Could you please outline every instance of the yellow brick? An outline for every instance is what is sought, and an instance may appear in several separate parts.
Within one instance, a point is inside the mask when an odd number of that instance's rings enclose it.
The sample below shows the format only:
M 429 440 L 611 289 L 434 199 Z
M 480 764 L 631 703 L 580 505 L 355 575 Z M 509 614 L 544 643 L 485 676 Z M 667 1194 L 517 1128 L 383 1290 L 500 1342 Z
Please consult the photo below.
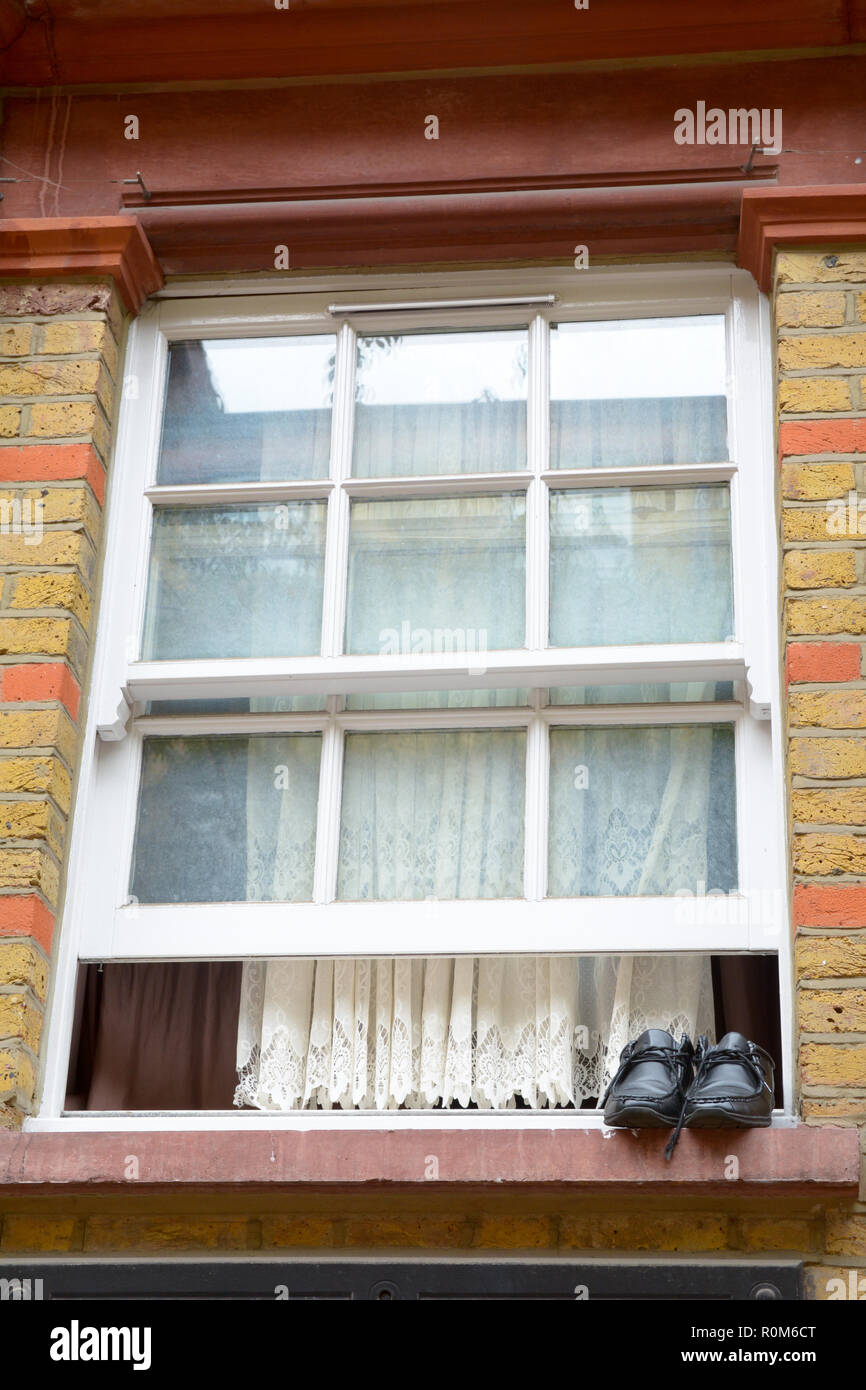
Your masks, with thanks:
M 59 880 L 56 864 L 44 850 L 14 849 L 0 848 L 0 889 L 38 889 L 52 906 L 56 906 Z
M 93 1215 L 87 1218 L 85 1231 L 84 1248 L 86 1252 L 109 1251 L 220 1250 L 243 1250 L 248 1247 L 249 1225 L 247 1219 L 234 1217 L 112 1216 Z M 118 1170 L 118 1182 L 123 1180 L 122 1168 Z
M 481 1216 L 471 1242 L 475 1248 L 509 1249 L 548 1249 L 556 1243 L 555 1225 L 549 1217 L 537 1216 Z
M 846 411 L 852 409 L 850 386 L 846 378 L 820 377 L 786 379 L 780 382 L 778 393 L 778 407 L 780 412 L 795 413 L 812 413 Z
M 0 801 L 0 836 L 11 839 L 35 839 L 46 840 L 59 857 L 62 851 L 65 826 L 65 821 L 49 801 L 10 802 Z
M 866 1255 L 866 1214 L 841 1211 L 828 1211 L 826 1218 L 826 1248 L 828 1253 L 858 1256 Z
M 17 1045 L 0 1047 L 0 1101 L 15 1101 L 28 1107 L 35 1091 L 36 1075 L 34 1063 L 28 1053 Z
M 779 338 L 779 362 L 783 370 L 818 368 L 853 368 L 866 366 L 866 332 L 856 332 L 844 334 L 829 334 L 818 336 L 803 335 L 794 337 Z
M 39 351 L 47 354 L 58 355 L 97 352 L 101 354 L 111 375 L 116 376 L 117 356 L 117 346 L 107 323 L 95 321 L 72 322 L 64 321 L 45 325 L 42 330 L 42 338 Z
M 30 350 L 33 331 L 31 324 L 7 324 L 0 327 L 0 356 L 26 356 Z
M 866 1033 L 866 990 L 854 988 L 831 990 L 803 990 L 798 995 L 799 1027 L 805 1032 L 824 1034 L 837 1033 Z
M 792 727 L 817 727 L 838 729 L 866 727 L 866 690 L 831 690 L 822 692 L 791 691 L 788 698 L 789 722 Z
M 16 609 L 61 608 L 73 613 L 85 629 L 89 626 L 91 614 L 91 603 L 90 596 L 77 575 L 64 573 L 45 573 L 21 576 L 15 583 L 9 607 Z
M 445 1248 L 466 1247 L 468 1236 L 468 1227 L 464 1218 L 457 1216 L 429 1216 L 413 1213 L 396 1215 L 352 1216 L 347 1219 L 344 1233 L 345 1245 L 353 1247 L 379 1247 Z
M 793 841 L 793 865 L 796 872 L 803 875 L 825 876 L 843 873 L 862 874 L 866 871 L 866 836 L 858 836 L 813 832 L 795 835 Z
M 38 397 L 54 395 L 65 396 L 95 394 L 105 410 L 110 411 L 112 388 L 111 379 L 101 362 L 87 359 L 75 360 L 60 359 L 55 361 L 40 361 L 24 364 L 0 365 L 0 394 L 10 397 Z
M 866 321 L 866 293 L 860 292 L 857 296 L 857 315 L 860 321 Z
M 786 604 L 787 632 L 792 635 L 811 635 L 838 634 L 861 635 L 866 634 L 866 599 L 791 599 Z
M 645 1213 L 598 1217 L 596 1221 L 596 1248 L 626 1250 L 656 1250 L 669 1252 L 722 1250 L 727 1247 L 727 1219 L 723 1215 L 689 1212 L 656 1214 Z
M 80 1250 L 83 1236 L 83 1221 L 74 1217 L 53 1217 L 41 1213 L 35 1216 L 10 1213 L 3 1218 L 2 1237 L 2 1248 L 4 1252 L 17 1253 L 67 1252 Z
M 0 758 L 0 793 L 29 792 L 46 792 L 62 810 L 68 812 L 71 804 L 71 780 L 68 772 L 59 759 L 51 757 L 12 758 Z
M 833 538 L 828 528 L 834 514 L 826 509 L 798 508 L 785 507 L 782 512 L 782 528 L 783 538 L 787 541 L 827 541 Z
M 843 292 L 835 291 L 799 292 L 779 294 L 776 304 L 776 319 L 779 327 L 836 327 L 844 324 L 846 311 L 846 297 Z
M 80 670 L 84 663 L 86 652 L 84 639 L 71 620 L 40 617 L 0 619 L 0 654 L 17 655 L 33 655 L 68 656 L 72 665 Z
M 809 1043 L 802 1044 L 800 1051 L 800 1072 L 803 1083 L 807 1085 L 859 1087 L 866 1085 L 866 1044 L 848 1045 L 829 1043 Z
M 866 739 L 796 738 L 791 740 L 789 751 L 789 769 L 792 774 L 815 778 L 832 779 L 866 776 Z
M 83 483 L 68 487 L 29 489 L 17 493 L 7 490 L 0 490 L 0 508 L 11 509 L 17 501 L 30 509 L 23 512 L 25 517 L 32 518 L 34 526 L 38 517 L 43 526 L 67 523 L 82 523 L 91 539 L 98 542 L 102 527 L 102 511 L 89 487 Z M 0 469 L 2 469 L 2 457 L 0 457 Z
M 16 985 L 29 987 L 37 998 L 44 1002 L 47 990 L 48 974 L 48 964 L 44 956 L 32 942 L 12 939 L 0 939 L 0 986 Z
M 328 1217 L 282 1214 L 261 1217 L 261 1240 L 262 1248 L 304 1247 L 313 1249 L 332 1246 L 337 1243 L 334 1221 Z
M 0 1040 L 19 1040 L 35 1054 L 38 1050 L 42 1021 L 42 1013 L 25 994 L 0 994 Z
M 848 936 L 823 937 L 798 934 L 795 947 L 798 979 L 834 979 L 857 978 L 866 974 L 866 937 Z
M 797 589 L 813 589 L 825 587 L 847 587 L 857 582 L 856 559 L 853 551 L 840 549 L 832 551 L 793 551 L 786 554 L 784 562 L 784 576 L 787 587 Z
M 808 1252 L 813 1246 L 811 1229 L 807 1220 L 793 1217 L 746 1217 L 741 1220 L 742 1245 L 744 1250 Z
M 96 402 L 78 402 L 37 403 L 30 406 L 30 419 L 26 432 L 28 436 L 43 438 L 90 437 L 105 458 L 108 448 L 108 433 L 104 418 Z
M 806 1097 L 801 1103 L 801 1111 L 804 1119 L 808 1122 L 817 1123 L 821 1122 L 841 1125 L 866 1123 L 866 1096 L 859 1099 L 842 1097 L 816 1099 Z M 864 1292 L 866 1292 L 866 1281 L 864 1281 Z
M 846 498 L 849 491 L 855 486 L 853 465 L 849 463 L 833 463 L 799 464 L 788 463 L 781 466 L 782 496 L 787 500 L 806 501 Z M 828 523 L 832 516 L 828 510 Z
M 866 254 L 853 250 L 843 252 L 832 253 L 805 252 L 799 253 L 789 252 L 778 254 L 775 267 L 777 284 L 799 284 L 866 281 Z
M 95 567 L 95 553 L 92 545 L 82 530 L 54 531 L 45 530 L 34 545 L 34 536 L 21 536 L 3 533 L 0 537 L 0 565 L 33 568 L 53 566 L 77 567 L 86 581 L 91 583 Z
M 0 748 L 16 748 L 36 747 L 48 749 L 56 748 L 63 760 L 71 767 L 74 763 L 77 746 L 77 729 L 64 710 L 60 709 L 40 709 L 36 710 L 0 710 Z
M 866 786 L 812 789 L 794 789 L 791 793 L 792 816 L 795 822 L 819 824 L 832 824 L 866 826 Z
M 21 418 L 21 411 L 18 406 L 0 405 L 0 438 L 12 438 L 18 435 Z

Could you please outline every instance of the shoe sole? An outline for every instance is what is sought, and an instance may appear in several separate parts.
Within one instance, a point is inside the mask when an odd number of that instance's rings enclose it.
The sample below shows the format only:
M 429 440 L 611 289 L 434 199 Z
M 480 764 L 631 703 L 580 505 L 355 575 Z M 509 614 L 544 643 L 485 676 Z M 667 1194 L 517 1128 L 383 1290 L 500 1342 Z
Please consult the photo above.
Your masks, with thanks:
M 738 1116 L 720 1108 L 702 1107 L 684 1120 L 684 1128 L 691 1129 L 709 1128 L 714 1129 L 770 1127 L 772 1116 Z
M 614 1128 L 618 1127 L 629 1128 L 673 1128 L 677 1122 L 676 1117 L 672 1118 L 662 1114 L 645 1105 L 634 1104 L 621 1107 L 609 1117 L 606 1111 L 604 1119 L 605 1125 Z

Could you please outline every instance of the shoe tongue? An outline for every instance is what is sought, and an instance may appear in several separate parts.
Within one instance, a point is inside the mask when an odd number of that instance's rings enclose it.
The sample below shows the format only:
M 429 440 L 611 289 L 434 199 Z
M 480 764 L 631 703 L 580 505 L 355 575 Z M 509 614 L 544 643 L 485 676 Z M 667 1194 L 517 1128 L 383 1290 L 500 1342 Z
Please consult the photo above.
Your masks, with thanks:
M 661 1047 L 672 1048 L 675 1044 L 671 1034 L 661 1029 L 647 1029 L 636 1039 L 633 1051 L 637 1052 L 649 1047 Z
M 748 1052 L 750 1045 L 749 1040 L 743 1035 L 737 1032 L 730 1032 L 723 1036 L 717 1045 L 721 1048 L 728 1048 Z

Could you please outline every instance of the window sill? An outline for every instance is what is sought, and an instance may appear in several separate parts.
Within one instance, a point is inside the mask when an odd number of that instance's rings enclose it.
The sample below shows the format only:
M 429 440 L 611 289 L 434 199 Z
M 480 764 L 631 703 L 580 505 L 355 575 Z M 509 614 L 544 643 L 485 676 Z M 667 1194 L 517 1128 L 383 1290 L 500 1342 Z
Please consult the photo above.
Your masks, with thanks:
M 719 1191 L 744 1190 L 850 1198 L 857 1196 L 860 1166 L 859 1136 L 856 1130 L 787 1123 L 752 1131 L 683 1132 L 672 1163 L 662 1157 L 667 1132 L 604 1131 L 601 1127 L 529 1129 L 522 1126 L 433 1130 L 429 1128 L 321 1129 L 180 1130 L 169 1127 L 134 1134 L 135 1165 L 130 1163 L 131 1132 L 119 1129 L 85 1133 L 81 1122 L 73 1129 L 0 1134 L 0 1189 L 127 1188 L 277 1186 L 321 1187 L 389 1183 L 406 1187 L 433 1179 L 458 1186 L 560 1184 L 573 1190 L 649 1188 L 656 1191 Z

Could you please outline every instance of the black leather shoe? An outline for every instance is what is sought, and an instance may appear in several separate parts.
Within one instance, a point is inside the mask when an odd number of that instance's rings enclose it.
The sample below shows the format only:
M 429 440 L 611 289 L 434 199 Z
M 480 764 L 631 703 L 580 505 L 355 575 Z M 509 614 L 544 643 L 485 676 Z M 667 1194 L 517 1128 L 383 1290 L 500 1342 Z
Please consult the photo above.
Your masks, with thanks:
M 602 1100 L 605 1124 L 611 1127 L 642 1128 L 675 1126 L 680 1118 L 685 1094 L 692 1077 L 693 1046 L 687 1036 L 677 1045 L 668 1031 L 657 1029 L 648 1029 L 624 1048 L 621 1054 L 619 1067 Z
M 695 1074 L 684 1101 L 680 1122 L 666 1150 L 666 1157 L 670 1158 L 682 1128 L 749 1128 L 770 1126 L 774 1104 L 774 1061 L 766 1051 L 737 1032 L 729 1032 L 714 1046 L 709 1045 L 706 1038 L 700 1038 L 695 1056 Z

